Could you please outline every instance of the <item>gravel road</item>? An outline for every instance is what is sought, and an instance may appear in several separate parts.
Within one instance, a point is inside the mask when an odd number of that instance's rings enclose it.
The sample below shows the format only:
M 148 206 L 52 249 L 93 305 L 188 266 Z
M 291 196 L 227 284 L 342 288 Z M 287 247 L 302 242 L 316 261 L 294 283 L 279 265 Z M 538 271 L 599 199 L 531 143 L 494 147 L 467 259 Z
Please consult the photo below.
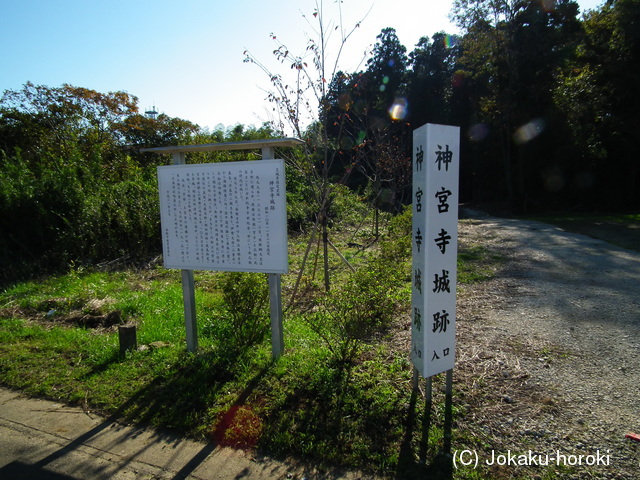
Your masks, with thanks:
M 460 222 L 460 246 L 481 244 L 501 259 L 495 278 L 490 281 L 460 288 L 458 305 L 458 373 L 470 380 L 472 386 L 465 393 L 470 413 L 491 448 L 484 455 L 512 452 L 550 454 L 551 467 L 562 478 L 640 478 L 640 443 L 624 437 L 629 432 L 640 433 L 640 253 L 616 247 L 603 241 L 572 233 L 544 223 L 491 217 L 476 211 L 465 211 L 467 218 Z M 540 466 L 495 466 L 496 477 L 522 474 L 541 475 L 546 471 Z M 559 463 L 555 459 L 561 452 L 571 463 L 583 455 L 583 465 L 567 465 L 562 456 Z M 602 456 L 599 465 L 587 465 L 598 453 Z

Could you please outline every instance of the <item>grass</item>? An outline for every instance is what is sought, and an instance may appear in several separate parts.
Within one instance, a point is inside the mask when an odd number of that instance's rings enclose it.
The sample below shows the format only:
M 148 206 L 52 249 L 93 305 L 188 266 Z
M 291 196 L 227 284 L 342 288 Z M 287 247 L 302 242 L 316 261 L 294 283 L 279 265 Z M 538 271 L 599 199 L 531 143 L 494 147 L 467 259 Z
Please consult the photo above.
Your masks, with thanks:
M 309 321 L 308 305 L 321 303 L 319 280 L 307 275 L 304 307 L 288 309 L 284 326 L 287 351 L 278 361 L 272 361 L 269 339 L 249 345 L 229 338 L 229 307 L 224 301 L 222 274 L 196 271 L 196 300 L 198 307 L 199 351 L 195 354 L 186 352 L 179 272 L 156 268 L 110 272 L 71 270 L 68 274 L 15 285 L 0 294 L 0 383 L 27 393 L 73 404 L 130 421 L 171 428 L 190 436 L 240 448 L 258 448 L 276 456 L 301 458 L 319 464 L 344 466 L 408 478 L 422 478 L 426 472 L 437 475 L 446 470 L 447 460 L 441 455 L 444 427 L 442 396 L 437 392 L 433 409 L 427 412 L 423 397 L 415 395 L 411 387 L 412 370 L 407 352 L 395 345 L 403 328 L 402 313 L 372 336 L 360 339 L 353 358 L 337 358 Z M 335 231 L 335 241 L 360 271 L 380 275 L 372 266 L 382 254 L 393 257 L 388 295 L 398 313 L 407 310 L 410 293 L 410 268 L 405 218 L 404 226 L 390 225 L 391 238 L 368 250 L 345 247 L 353 234 Z M 459 282 L 480 282 L 494 274 L 498 260 L 477 245 L 460 249 Z M 116 326 L 123 321 L 137 324 L 139 344 L 148 346 L 120 357 Z M 478 440 L 454 425 L 465 415 L 464 409 L 453 409 L 455 448 L 472 447 Z M 340 259 L 332 258 L 332 281 L 335 289 L 352 277 Z M 292 272 L 297 269 L 308 238 L 292 238 Z M 455 471 L 452 478 L 484 478 L 480 472 L 464 469 Z M 293 273 L 284 279 L 284 295 L 290 294 L 295 280 Z
M 501 257 L 489 251 L 483 246 L 479 244 L 470 244 L 460 248 L 457 265 L 458 269 L 458 281 L 462 284 L 467 284 L 481 282 L 494 277 L 502 262 Z

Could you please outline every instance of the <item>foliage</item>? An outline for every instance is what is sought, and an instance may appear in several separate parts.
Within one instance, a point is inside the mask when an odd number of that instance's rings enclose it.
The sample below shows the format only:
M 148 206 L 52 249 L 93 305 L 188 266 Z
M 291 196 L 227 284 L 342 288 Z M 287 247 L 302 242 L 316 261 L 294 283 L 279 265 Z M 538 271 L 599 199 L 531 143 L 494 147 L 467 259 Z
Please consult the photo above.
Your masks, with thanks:
M 314 31 L 304 52 L 297 55 L 272 32 L 271 37 L 276 46 L 273 54 L 278 63 L 289 66 L 293 76 L 289 78 L 281 73 L 274 73 L 265 62 L 258 59 L 247 50 L 245 54 L 245 62 L 258 66 L 269 78 L 274 88 L 268 92 L 268 99 L 274 106 L 276 117 L 273 122 L 277 131 L 284 136 L 285 129 L 306 140 L 303 158 L 291 158 L 290 165 L 306 178 L 312 194 L 309 199 L 313 204 L 315 218 L 314 229 L 320 229 L 324 248 L 324 284 L 327 291 L 330 287 L 328 260 L 328 228 L 334 185 L 344 182 L 349 173 L 339 168 L 337 178 L 331 179 L 339 152 L 335 147 L 340 143 L 341 134 L 330 136 L 328 118 L 325 112 L 327 108 L 327 87 L 337 75 L 340 58 L 349 38 L 359 26 L 359 21 L 349 31 L 342 21 L 341 3 L 337 2 L 335 6 L 340 22 L 334 23 L 325 12 L 324 1 L 318 1 L 313 14 L 314 21 L 308 20 Z
M 157 250 L 159 243 L 159 223 L 157 190 L 146 172 L 132 164 L 122 164 L 119 173 L 127 178 L 114 182 L 95 174 L 72 159 L 50 159 L 50 168 L 37 173 L 18 155 L 6 158 L 0 168 L 0 225 L 5 234 L 0 241 L 2 254 L 3 278 L 10 278 L 36 266 L 42 271 L 59 268 L 74 262 L 90 262 L 125 256 L 133 259 L 142 258 Z
M 87 164 L 98 155 L 104 155 L 112 158 L 117 155 L 117 144 L 112 141 L 111 130 L 119 121 L 137 111 L 137 98 L 123 92 L 115 92 L 104 94 L 84 88 L 66 85 L 56 88 L 35 85 L 29 82 L 19 91 L 5 91 L 0 102 L 0 148 L 8 155 L 14 154 L 15 149 L 20 149 L 22 157 L 32 165 L 39 163 L 43 167 L 47 166 L 45 161 L 58 157 L 67 158 L 79 154 Z
M 349 72 L 337 71 L 330 81 L 320 109 L 320 118 L 326 125 L 330 147 L 335 154 L 331 173 L 354 189 L 371 188 L 373 205 L 386 194 L 394 199 L 393 207 L 409 201 L 407 175 L 410 158 L 411 130 L 427 122 L 461 125 L 461 198 L 465 201 L 504 201 L 517 211 L 568 208 L 634 208 L 640 201 L 640 171 L 632 153 L 639 108 L 633 87 L 638 78 L 637 19 L 640 9 L 637 0 L 611 1 L 580 19 L 576 1 L 543 2 L 536 0 L 515 1 L 457 0 L 451 13 L 464 32 L 459 37 L 440 32 L 430 38 L 422 38 L 407 57 L 392 28 L 382 29 L 364 71 Z M 604 190 L 613 192 L 604 199 L 598 194 Z
M 346 185 L 363 195 L 378 209 L 398 212 L 410 199 L 411 130 L 425 122 L 461 125 L 461 199 L 468 201 L 509 201 L 517 210 L 582 209 L 633 210 L 640 204 L 640 171 L 635 153 L 639 106 L 634 88 L 640 75 L 638 24 L 640 12 L 639 0 L 615 0 L 579 18 L 575 1 L 541 2 L 537 0 L 512 1 L 456 0 L 452 13 L 464 32 L 458 37 L 441 32 L 421 39 L 409 54 L 391 27 L 381 30 L 363 71 L 340 72 L 338 61 L 359 21 L 350 29 L 332 20 L 320 1 L 308 22 L 316 34 L 302 54 L 296 55 L 273 34 L 275 59 L 290 68 L 294 80 L 273 71 L 246 52 L 248 61 L 256 63 L 274 81 L 271 99 L 282 115 L 275 125 L 249 129 L 241 125 L 207 131 L 190 122 L 162 114 L 152 119 L 138 113 L 137 98 L 125 92 L 102 93 L 70 85 L 51 87 L 27 83 L 19 90 L 5 92 L 0 101 L 0 229 L 0 282 L 81 263 L 91 263 L 125 257 L 133 261 L 158 252 L 160 242 L 154 167 L 168 160 L 154 154 L 139 152 L 140 147 L 271 138 L 280 134 L 284 123 L 291 123 L 294 133 L 307 141 L 306 150 L 287 155 L 289 226 L 297 231 L 315 225 L 326 239 L 330 227 L 343 210 L 339 205 L 344 193 L 335 185 Z M 190 153 L 190 162 L 257 159 L 253 152 Z
M 138 152 L 141 147 L 262 139 L 274 137 L 270 127 L 248 128 L 239 125 L 225 130 L 223 126 L 212 132 L 205 131 L 190 122 L 162 114 L 153 119 L 137 114 L 137 98 L 123 92 L 105 94 L 69 85 L 58 87 L 36 86 L 28 82 L 21 90 L 5 92 L 0 103 L 0 228 L 4 233 L 0 239 L 0 285 L 28 276 L 67 269 L 69 265 L 87 265 L 118 259 L 129 262 L 143 261 L 160 254 L 160 237 L 156 166 L 168 161 L 159 155 Z M 193 154 L 189 161 L 197 162 L 243 160 L 256 158 L 255 154 L 240 152 L 217 152 L 211 155 Z
M 217 324 L 211 326 L 215 332 L 218 341 L 224 344 L 231 351 L 237 352 L 262 342 L 269 331 L 270 326 L 269 317 L 269 297 L 267 283 L 267 278 L 265 274 L 238 272 L 225 272 L 220 275 L 219 285 L 224 306 L 222 312 L 214 317 L 212 322 Z
M 380 263 L 374 263 L 370 267 L 359 270 L 344 282 L 335 287 L 322 298 L 315 311 L 307 317 L 310 328 L 317 334 L 331 353 L 338 365 L 352 362 L 362 347 L 362 341 L 372 340 L 373 336 L 380 333 L 389 326 L 395 312 L 393 299 L 390 294 L 395 285 L 390 280 L 388 264 L 384 266 Z
M 152 120 L 137 113 L 136 98 L 124 92 L 101 93 L 68 85 L 56 88 L 26 84 L 22 90 L 3 94 L 0 110 L 0 283 L 9 284 L 21 276 L 71 268 L 67 275 L 13 286 L 0 294 L 0 382 L 32 393 L 83 404 L 128 418 L 238 442 L 238 421 L 247 422 L 255 439 L 277 452 L 308 456 L 355 466 L 371 465 L 388 474 L 401 462 L 398 451 L 417 442 L 413 431 L 422 418 L 414 416 L 415 400 L 409 393 L 410 366 L 406 358 L 390 350 L 384 340 L 398 311 L 406 310 L 410 286 L 411 208 L 394 217 L 376 244 L 361 255 L 355 274 L 332 269 L 338 280 L 328 293 L 310 298 L 310 311 L 292 310 L 286 325 L 288 352 L 278 363 L 269 361 L 266 283 L 262 274 L 201 274 L 197 290 L 202 339 L 198 355 L 184 353 L 179 277 L 160 268 L 112 275 L 86 272 L 84 266 L 110 259 L 144 259 L 159 252 L 159 226 L 155 166 L 167 160 L 137 151 L 140 147 L 271 138 L 281 133 L 284 121 L 294 122 L 296 134 L 308 141 L 306 150 L 287 156 L 289 228 L 303 230 L 312 224 L 336 234 L 365 217 L 362 199 L 348 190 L 346 185 L 377 207 L 393 211 L 409 201 L 411 130 L 424 122 L 454 123 L 463 127 L 461 197 L 476 200 L 509 200 L 520 209 L 605 206 L 638 210 L 640 172 L 635 153 L 638 118 L 638 0 L 614 0 L 579 20 L 576 2 L 457 0 L 453 11 L 465 33 L 457 38 L 441 32 L 421 40 L 408 55 L 391 27 L 383 29 L 363 72 L 341 72 L 328 57 L 328 30 L 336 31 L 320 7 L 314 13 L 319 36 L 300 57 L 292 54 L 274 35 L 276 59 L 290 67 L 296 80 L 290 84 L 261 65 L 274 81 L 272 97 L 282 116 L 275 126 L 202 129 L 188 121 L 161 115 Z M 138 323 L 140 343 L 166 342 L 119 358 L 116 337 L 108 325 L 96 332 L 77 322 L 88 315 L 105 318 L 117 311 L 119 319 Z M 478 283 L 493 275 L 500 260 L 477 244 L 460 246 L 458 281 Z M 254 153 L 191 154 L 190 162 L 256 159 Z M 338 24 L 338 53 L 351 33 Z M 304 110 L 317 120 L 305 130 L 300 120 Z M 304 97 L 305 91 L 317 100 L 318 110 Z
M 286 184 L 287 206 L 287 214 L 288 228 L 292 231 L 300 231 L 315 221 L 316 210 L 313 203 L 308 200 L 314 196 L 313 189 L 301 170 L 286 164 Z
M 377 37 L 377 41 L 373 48 L 372 56 L 367 62 L 367 71 L 372 83 L 380 92 L 370 106 L 377 115 L 386 116 L 388 110 L 397 97 L 402 96 L 405 84 L 405 78 L 407 63 L 406 48 L 399 41 L 395 29 L 385 27 Z
M 554 93 L 555 101 L 565 114 L 576 154 L 582 161 L 567 168 L 574 176 L 573 181 L 581 192 L 607 190 L 611 193 L 606 198 L 594 196 L 593 201 L 606 208 L 624 207 L 633 208 L 640 200 L 638 185 L 640 178 L 640 169 L 636 160 L 636 135 L 640 105 L 637 94 L 629 87 L 640 79 L 640 41 L 638 25 L 640 21 L 640 3 L 636 0 L 621 0 L 614 2 L 608 2 L 599 10 L 589 13 L 583 21 L 584 37 L 574 56 L 561 71 Z
M 359 21 L 350 29 L 332 20 L 320 1 L 308 22 L 316 34 L 303 53 L 297 56 L 273 34 L 275 59 L 292 70 L 294 80 L 273 71 L 246 52 L 248 61 L 256 63 L 274 82 L 271 98 L 283 121 L 253 129 L 239 125 L 207 131 L 187 121 L 162 114 L 153 119 L 139 114 L 136 97 L 125 92 L 102 93 L 69 85 L 50 87 L 26 83 L 22 89 L 4 92 L 0 105 L 0 227 L 5 234 L 0 240 L 0 282 L 81 262 L 89 263 L 125 257 L 132 261 L 159 251 L 159 232 L 154 168 L 167 159 L 139 151 L 140 147 L 271 138 L 280 134 L 284 123 L 291 123 L 294 133 L 307 141 L 306 150 L 287 155 L 289 226 L 297 231 L 313 225 L 322 231 L 323 242 L 340 212 L 339 201 L 344 195 L 335 185 L 347 185 L 380 210 L 399 211 L 410 199 L 411 130 L 425 122 L 461 125 L 461 198 L 466 201 L 508 201 L 520 211 L 571 208 L 633 209 L 640 203 L 640 168 L 635 160 L 635 139 L 638 121 L 638 98 L 633 88 L 639 76 L 638 35 L 639 0 L 614 0 L 579 19 L 576 2 L 457 0 L 452 12 L 464 32 L 458 37 L 441 32 L 421 39 L 409 54 L 391 27 L 381 30 L 363 71 L 341 72 L 337 63 Z M 190 153 L 189 162 L 244 160 L 258 158 L 254 152 Z
M 387 233 L 380 244 L 381 256 L 390 265 L 397 265 L 410 259 L 412 251 L 412 210 L 411 206 L 405 206 L 403 212 L 393 217 L 387 228 Z
M 458 60 L 462 52 L 460 37 L 449 35 L 444 32 L 435 33 L 432 38 L 422 37 L 409 56 L 411 69 L 408 73 L 408 90 L 409 114 L 408 119 L 412 125 L 419 126 L 427 123 L 450 124 L 460 124 L 463 119 L 464 108 L 461 104 L 462 82 L 462 75 L 456 71 L 459 67 Z
M 410 238 L 411 220 L 411 209 L 407 208 L 404 213 L 394 218 L 389 225 L 388 232 L 380 243 L 379 250 L 368 257 L 366 263 L 354 272 L 343 278 L 339 285 L 318 299 L 314 308 L 305 318 L 309 326 L 323 342 L 337 365 L 346 365 L 354 360 L 366 344 L 374 341 L 386 332 L 400 309 L 406 307 L 406 300 L 401 299 L 406 286 L 410 279 L 410 268 L 409 263 L 411 252 Z
M 532 194 L 538 195 L 542 186 L 536 175 L 567 152 L 557 149 L 546 155 L 541 154 L 545 145 L 561 141 L 559 136 L 554 139 L 554 133 L 562 126 L 555 123 L 558 115 L 548 91 L 554 82 L 555 70 L 574 46 L 579 32 L 579 25 L 576 16 L 578 11 L 576 2 L 563 0 L 549 8 L 542 2 L 527 1 L 523 2 L 457 1 L 454 7 L 459 24 L 468 30 L 462 41 L 463 52 L 459 64 L 460 72 L 468 83 L 468 92 L 477 121 L 482 123 L 488 134 L 481 140 L 486 150 L 481 153 L 487 157 L 492 155 L 501 161 L 482 173 L 500 174 L 502 187 L 496 195 L 506 195 L 514 206 L 525 209 Z
M 401 45 L 394 29 L 386 28 L 378 35 L 372 56 L 367 62 L 367 71 L 350 74 L 337 71 L 323 100 L 320 117 L 325 123 L 331 138 L 337 138 L 332 147 L 336 153 L 333 168 L 336 175 L 340 175 L 351 188 L 361 188 L 366 185 L 371 189 L 370 202 L 377 207 L 392 210 L 408 198 L 410 164 L 409 129 L 403 121 L 407 115 L 406 80 L 406 66 L 408 62 L 405 47 Z

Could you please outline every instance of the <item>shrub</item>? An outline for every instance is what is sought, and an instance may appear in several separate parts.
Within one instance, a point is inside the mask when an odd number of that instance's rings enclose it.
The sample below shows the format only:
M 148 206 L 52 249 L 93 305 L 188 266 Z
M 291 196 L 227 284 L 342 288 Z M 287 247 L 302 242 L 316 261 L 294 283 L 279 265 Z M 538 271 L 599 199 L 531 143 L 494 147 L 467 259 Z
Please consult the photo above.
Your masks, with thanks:
M 325 295 L 315 311 L 306 318 L 311 328 L 324 342 L 336 361 L 340 363 L 349 363 L 355 358 L 363 341 L 370 340 L 388 327 L 395 313 L 395 303 L 391 292 L 396 287 L 395 274 L 386 263 L 376 260 L 352 274 L 348 280 Z
M 49 156 L 39 165 L 30 165 L 17 153 L 11 156 L 0 153 L 0 227 L 3 233 L 0 242 L 0 284 L 35 274 L 63 269 L 70 264 L 88 264 L 125 256 L 133 260 L 144 258 L 160 250 L 160 224 L 157 187 L 155 176 L 145 172 L 131 161 L 119 163 L 120 173 L 110 177 L 77 157 L 63 159 Z
M 380 243 L 381 257 L 390 264 L 396 264 L 411 258 L 412 248 L 411 240 L 412 218 L 412 212 L 411 205 L 405 207 L 404 211 L 400 214 L 395 216 L 389 224 L 387 232 Z
M 303 229 L 314 221 L 314 217 L 317 212 L 316 202 L 314 201 L 315 195 L 308 179 L 304 177 L 298 169 L 287 165 L 286 170 L 287 221 L 289 229 L 298 231 Z
M 219 324 L 216 329 L 221 343 L 231 350 L 241 350 L 245 348 L 262 342 L 270 330 L 269 309 L 269 296 L 266 274 L 239 272 L 225 272 L 220 275 L 220 285 L 224 306 L 224 314 L 216 320 Z

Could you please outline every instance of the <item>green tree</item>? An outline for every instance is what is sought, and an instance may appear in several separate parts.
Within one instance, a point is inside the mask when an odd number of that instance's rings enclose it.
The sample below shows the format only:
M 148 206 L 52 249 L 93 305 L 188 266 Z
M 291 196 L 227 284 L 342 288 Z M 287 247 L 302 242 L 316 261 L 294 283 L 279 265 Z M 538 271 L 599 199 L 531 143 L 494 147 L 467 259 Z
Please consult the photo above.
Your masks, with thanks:
M 615 207 L 632 208 L 640 205 L 640 166 L 637 161 L 637 133 L 640 126 L 640 99 L 637 93 L 637 86 L 640 81 L 640 0 L 618 0 L 609 2 L 600 9 L 589 13 L 583 21 L 585 37 L 575 56 L 560 73 L 554 96 L 559 108 L 566 114 L 570 135 L 581 162 L 574 167 L 576 187 L 591 192 L 591 204 L 610 208 Z M 604 191 L 608 192 L 606 196 L 600 194 Z
M 515 206 L 525 210 L 532 198 L 540 195 L 539 171 L 544 167 L 536 161 L 546 152 L 556 152 L 558 147 L 548 133 L 557 118 L 552 99 L 555 71 L 562 65 L 567 54 L 575 46 L 579 33 L 579 24 L 576 18 L 578 11 L 577 4 L 570 0 L 559 0 L 552 5 L 534 0 L 502 1 L 484 0 L 455 0 L 454 15 L 460 26 L 467 29 L 462 41 L 463 54 L 459 63 L 461 73 L 469 83 L 470 100 L 476 113 L 474 121 L 487 125 L 488 134 L 483 158 L 499 158 L 502 166 L 504 193 Z M 485 172 L 494 171 L 490 162 L 481 168 Z
M 338 150 L 337 163 L 339 169 L 348 174 L 348 185 L 354 188 L 368 187 L 371 202 L 377 208 L 390 208 L 401 203 L 406 192 L 410 158 L 409 148 L 406 140 L 409 126 L 404 122 L 407 110 L 406 87 L 406 73 L 407 63 L 406 48 L 400 44 L 394 28 L 385 28 L 376 38 L 372 56 L 367 62 L 367 71 L 348 74 L 341 72 L 335 76 L 324 99 L 325 111 L 330 136 L 340 140 L 335 146 Z
M 132 119 L 142 120 L 137 114 L 137 98 L 123 92 L 103 93 L 68 85 L 60 87 L 36 86 L 28 82 L 21 90 L 5 92 L 0 102 L 0 224 L 0 282 L 26 274 L 35 274 L 65 267 L 71 263 L 88 263 L 120 257 L 141 258 L 159 249 L 159 219 L 157 189 L 154 165 L 140 162 L 127 142 L 136 134 L 143 138 Z M 183 125 L 185 122 L 167 118 L 165 123 Z
M 113 161 L 119 154 L 119 146 L 113 135 L 113 127 L 127 116 L 137 112 L 137 98 L 125 92 L 113 92 L 105 94 L 91 90 L 66 84 L 60 87 L 36 86 L 28 81 L 21 90 L 5 91 L 0 102 L 0 148 L 10 155 L 18 148 L 21 152 L 22 158 L 29 163 L 44 163 L 48 157 L 57 156 L 73 158 L 76 151 L 84 162 L 108 157 Z
M 406 92 L 406 73 L 408 61 L 405 48 L 400 42 L 394 28 L 384 28 L 377 37 L 377 41 L 373 49 L 373 55 L 367 62 L 367 73 L 370 78 L 369 83 L 369 88 L 377 89 L 379 93 L 374 97 L 371 107 L 380 117 L 386 120 L 389 111 L 397 98 L 405 96 Z
M 454 89 L 456 85 L 456 72 L 458 59 L 461 53 L 460 38 L 439 31 L 431 39 L 423 36 L 409 55 L 411 69 L 408 73 L 408 92 L 409 118 L 412 125 L 416 128 L 426 123 L 456 124 L 456 108 L 457 104 L 454 98 Z
M 157 147 L 175 145 L 179 145 L 192 140 L 190 138 L 200 130 L 198 126 L 186 120 L 168 116 L 165 114 L 161 114 L 154 118 L 136 113 L 126 117 L 114 125 L 114 131 L 119 137 L 120 142 L 125 145 L 142 148 L 149 147 Z

